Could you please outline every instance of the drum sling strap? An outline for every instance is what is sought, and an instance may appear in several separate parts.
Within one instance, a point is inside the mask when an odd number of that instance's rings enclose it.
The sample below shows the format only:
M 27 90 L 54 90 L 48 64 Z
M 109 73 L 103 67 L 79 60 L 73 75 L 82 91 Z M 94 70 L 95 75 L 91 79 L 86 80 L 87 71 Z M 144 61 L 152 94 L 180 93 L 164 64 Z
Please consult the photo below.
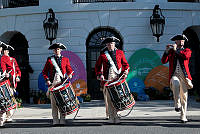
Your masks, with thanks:
M 54 57 L 51 57 L 51 61 L 53 65 L 56 70 L 56 71 L 61 78 L 63 78 L 62 72 L 61 71 L 57 63 L 56 62 Z M 50 93 L 49 89 L 46 94 L 48 98 L 49 94 L 49 91 Z M 53 87 L 55 86 L 51 86 L 51 88 Z
M 56 62 L 54 57 L 51 57 L 51 60 L 53 65 L 56 70 L 56 71 L 59 75 L 62 79 L 64 77 L 57 63 Z
M 16 80 L 16 74 L 15 61 L 14 59 L 10 57 L 10 60 L 13 64 L 13 78 L 12 83 L 13 81 L 13 88 L 14 86 L 13 91 L 16 92 L 15 88 L 17 87 Z M 8 73 L 9 73 L 9 72 L 8 71 Z
M 118 70 L 113 61 L 109 53 L 107 52 L 109 51 L 105 51 L 104 53 L 106 56 L 110 64 L 113 68 L 114 72 L 117 72 L 115 73 L 120 74 L 121 72 L 121 68 Z
M 16 84 L 15 83 L 16 75 L 15 62 L 12 58 L 13 62 L 13 72 L 14 70 L 13 79 L 13 83 L 15 87 Z

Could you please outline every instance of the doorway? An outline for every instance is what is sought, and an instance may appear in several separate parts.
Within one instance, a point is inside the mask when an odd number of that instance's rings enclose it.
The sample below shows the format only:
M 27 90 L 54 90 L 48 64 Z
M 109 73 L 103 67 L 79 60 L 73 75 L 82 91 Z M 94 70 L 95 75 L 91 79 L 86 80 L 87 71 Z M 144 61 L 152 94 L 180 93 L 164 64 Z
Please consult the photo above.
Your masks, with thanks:
M 14 51 L 10 51 L 10 56 L 15 58 L 16 59 L 18 64 L 21 71 L 21 79 L 17 86 L 17 90 L 16 88 L 17 93 L 17 97 L 21 98 L 23 101 L 23 103 L 30 103 L 30 95 L 29 90 L 30 92 L 29 81 L 29 73 L 33 73 L 33 71 L 30 65 L 29 64 L 28 46 L 28 42 L 23 34 L 17 31 L 7 31 L 0 36 L 0 40 L 7 44 L 11 45 L 15 50 Z
M 189 66 L 191 75 L 193 79 L 192 82 L 194 86 L 193 90 L 189 90 L 190 94 L 194 94 L 193 93 L 195 90 L 200 96 L 200 89 L 199 85 L 200 81 L 200 69 L 199 71 L 200 65 L 200 26 L 190 26 L 192 27 L 188 27 L 185 31 L 184 29 L 183 34 L 185 34 L 188 39 L 188 42 L 185 42 L 185 46 L 186 48 L 190 48 L 192 52 L 192 54 L 190 60 Z

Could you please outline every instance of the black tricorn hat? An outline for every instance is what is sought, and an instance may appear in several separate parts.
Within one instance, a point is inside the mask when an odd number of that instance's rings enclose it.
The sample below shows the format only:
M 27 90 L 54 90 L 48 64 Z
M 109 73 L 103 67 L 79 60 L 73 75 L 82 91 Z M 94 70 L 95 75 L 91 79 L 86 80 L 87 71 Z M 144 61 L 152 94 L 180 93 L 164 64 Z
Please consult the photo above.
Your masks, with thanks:
M 0 41 L 0 47 L 2 47 L 6 44 L 4 42 Z
M 13 50 L 14 52 L 14 48 L 12 46 L 8 45 L 4 45 L 2 46 L 3 50 Z
M 60 43 L 55 43 L 51 45 L 48 49 L 50 50 L 58 48 L 62 49 L 66 49 L 66 46 L 64 44 Z
M 2 47 L 2 48 L 6 46 L 7 44 L 1 41 L 0 42 L 0 47 Z
M 184 40 L 188 41 L 187 37 L 184 35 L 177 35 L 171 38 L 172 41 L 179 40 Z
M 12 46 L 8 45 L 5 43 L 1 41 L 0 42 L 0 47 L 2 47 L 4 51 L 5 50 L 14 50 L 14 48 Z
M 103 40 L 101 44 L 103 45 L 107 43 L 114 42 L 119 42 L 121 41 L 117 38 L 113 36 L 112 37 L 108 37 Z

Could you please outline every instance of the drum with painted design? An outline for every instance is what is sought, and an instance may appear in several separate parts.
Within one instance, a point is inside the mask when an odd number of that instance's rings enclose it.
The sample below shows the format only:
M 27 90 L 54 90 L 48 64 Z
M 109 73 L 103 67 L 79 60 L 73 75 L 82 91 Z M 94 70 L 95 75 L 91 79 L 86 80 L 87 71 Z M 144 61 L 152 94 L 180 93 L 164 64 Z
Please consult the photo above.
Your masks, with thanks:
M 10 87 L 10 81 L 8 80 L 6 80 L 0 83 L 0 113 L 3 113 L 11 110 L 17 107 L 17 105 L 12 89 Z
M 50 89 L 50 90 L 52 93 L 56 101 L 56 103 L 61 113 L 68 115 L 74 113 L 72 112 L 76 112 L 80 107 L 79 102 L 76 96 L 72 86 L 71 83 L 72 82 L 67 82 L 67 83 L 60 85 L 59 84 Z
M 119 111 L 125 110 L 130 108 L 134 106 L 135 105 L 135 101 L 134 98 L 131 93 L 127 83 L 125 79 L 121 79 L 123 80 L 114 81 L 106 83 L 105 86 L 108 91 L 112 102 L 115 108 Z

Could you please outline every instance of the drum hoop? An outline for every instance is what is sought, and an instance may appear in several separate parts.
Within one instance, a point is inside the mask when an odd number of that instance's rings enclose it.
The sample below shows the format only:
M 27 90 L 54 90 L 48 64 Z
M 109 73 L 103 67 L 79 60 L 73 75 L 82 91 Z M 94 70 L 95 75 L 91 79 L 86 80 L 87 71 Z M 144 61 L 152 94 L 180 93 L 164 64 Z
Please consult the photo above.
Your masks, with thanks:
M 9 108 L 8 109 L 7 111 L 9 111 L 17 107 L 17 104 L 15 104 Z
M 64 90 L 66 88 L 64 87 L 69 87 L 71 83 L 70 82 L 68 83 L 63 85 L 63 84 L 60 85 L 56 87 L 52 87 L 50 90 L 51 92 L 55 92 Z
M 109 88 L 115 86 L 117 86 L 125 82 L 126 80 L 127 79 L 123 79 L 119 81 L 117 81 L 119 82 L 115 81 L 111 83 L 107 83 L 106 82 L 105 87 Z M 117 82 L 117 83 L 116 84 L 116 82 Z
M 122 111 L 130 108 L 134 106 L 135 104 L 135 100 L 133 100 L 133 102 L 126 106 L 120 109 L 117 110 Z
M 7 83 L 8 83 L 10 87 L 10 81 L 8 80 L 6 80 L 2 82 L 1 81 L 0 86 L 1 86 Z
M 77 106 L 76 108 L 70 111 L 65 113 L 67 115 L 69 115 L 77 111 L 80 107 L 81 106 Z

